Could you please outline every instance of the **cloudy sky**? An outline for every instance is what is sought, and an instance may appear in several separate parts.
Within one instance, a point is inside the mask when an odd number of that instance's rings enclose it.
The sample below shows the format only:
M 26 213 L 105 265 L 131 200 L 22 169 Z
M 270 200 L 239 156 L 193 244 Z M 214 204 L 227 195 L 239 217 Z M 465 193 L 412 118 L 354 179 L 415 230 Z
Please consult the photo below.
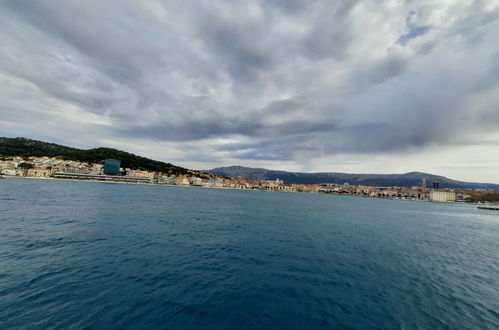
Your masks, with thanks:
M 0 136 L 21 136 L 83 148 L 107 146 L 197 169 L 236 164 L 297 171 L 333 171 L 371 173 L 399 173 L 411 171 L 426 171 L 459 179 L 499 183 L 499 0 L 445 0 L 301 1 L 297 0 L 225 1 L 131 1 L 37 1 L 3 0 L 0 4 Z

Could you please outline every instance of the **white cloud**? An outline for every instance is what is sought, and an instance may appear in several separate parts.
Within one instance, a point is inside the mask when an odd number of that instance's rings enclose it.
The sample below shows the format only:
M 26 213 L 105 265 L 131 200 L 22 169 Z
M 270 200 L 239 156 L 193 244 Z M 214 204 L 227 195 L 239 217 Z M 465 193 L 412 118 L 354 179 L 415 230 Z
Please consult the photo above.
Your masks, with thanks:
M 499 1 L 391 1 L 311 1 L 307 2 L 255 1 L 245 2 L 125 1 L 120 3 L 43 1 L 22 2 L 6 1 L 0 4 L 0 70 L 0 111 L 3 135 L 24 136 L 80 146 L 99 146 L 103 143 L 150 157 L 195 168 L 235 164 L 295 170 L 366 172 L 427 170 L 460 178 L 494 181 L 496 160 L 487 158 L 486 148 L 497 147 L 496 131 L 499 124 L 497 91 L 499 87 L 499 54 L 495 45 L 499 44 Z

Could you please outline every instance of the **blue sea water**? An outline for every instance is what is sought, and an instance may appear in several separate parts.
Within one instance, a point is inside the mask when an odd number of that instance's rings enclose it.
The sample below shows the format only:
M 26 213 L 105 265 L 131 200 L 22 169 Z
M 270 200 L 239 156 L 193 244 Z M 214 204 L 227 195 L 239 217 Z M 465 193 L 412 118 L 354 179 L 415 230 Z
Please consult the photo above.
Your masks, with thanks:
M 253 328 L 314 329 L 328 328 L 445 329 L 499 329 L 499 212 L 480 210 L 471 205 L 443 204 L 310 194 L 152 186 L 46 180 L 0 179 L 0 329 L 20 328 L 171 329 L 249 329 Z

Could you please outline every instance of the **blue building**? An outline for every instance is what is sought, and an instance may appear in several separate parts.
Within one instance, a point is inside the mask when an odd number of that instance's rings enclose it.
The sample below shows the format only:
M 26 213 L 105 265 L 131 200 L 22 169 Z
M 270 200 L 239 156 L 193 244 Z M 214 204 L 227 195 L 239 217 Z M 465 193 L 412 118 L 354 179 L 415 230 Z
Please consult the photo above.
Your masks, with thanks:
M 107 175 L 119 175 L 120 173 L 120 161 L 115 159 L 106 159 L 104 162 L 104 174 Z

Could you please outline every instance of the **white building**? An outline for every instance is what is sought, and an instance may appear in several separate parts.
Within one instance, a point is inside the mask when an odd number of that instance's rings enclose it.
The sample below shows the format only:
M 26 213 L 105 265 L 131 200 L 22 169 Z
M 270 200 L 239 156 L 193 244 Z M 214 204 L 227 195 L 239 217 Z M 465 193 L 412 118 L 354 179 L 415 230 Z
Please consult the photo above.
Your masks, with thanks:
M 91 171 L 87 169 L 78 168 L 74 167 L 54 167 L 56 168 L 52 168 L 52 173 L 56 173 L 75 174 L 91 174 Z
M 51 169 L 45 168 L 31 168 L 33 169 L 28 169 L 28 176 L 31 177 L 49 177 L 52 173 Z
M 441 191 L 434 190 L 430 191 L 430 201 L 437 202 L 455 202 L 456 200 L 456 196 L 455 192 L 445 191 Z
M 223 179 L 221 178 L 210 178 L 207 184 L 205 185 L 208 187 L 222 187 L 224 186 Z
M 164 184 L 175 185 L 176 183 L 176 177 L 175 175 L 169 176 L 164 175 L 158 178 L 158 184 Z
M 280 185 L 284 184 L 284 181 L 277 178 L 274 180 L 266 180 L 266 182 L 272 185 Z
M 192 185 L 201 186 L 202 184 L 202 179 L 198 177 L 190 177 L 190 182 Z
M 22 169 L 21 171 L 16 169 L 3 169 L 5 170 L 1 170 L 0 173 L 1 174 L 9 176 L 15 176 L 23 174 L 22 173 Z
M 279 185 L 277 188 L 278 191 L 291 192 L 295 192 L 296 190 L 295 188 L 290 185 Z

